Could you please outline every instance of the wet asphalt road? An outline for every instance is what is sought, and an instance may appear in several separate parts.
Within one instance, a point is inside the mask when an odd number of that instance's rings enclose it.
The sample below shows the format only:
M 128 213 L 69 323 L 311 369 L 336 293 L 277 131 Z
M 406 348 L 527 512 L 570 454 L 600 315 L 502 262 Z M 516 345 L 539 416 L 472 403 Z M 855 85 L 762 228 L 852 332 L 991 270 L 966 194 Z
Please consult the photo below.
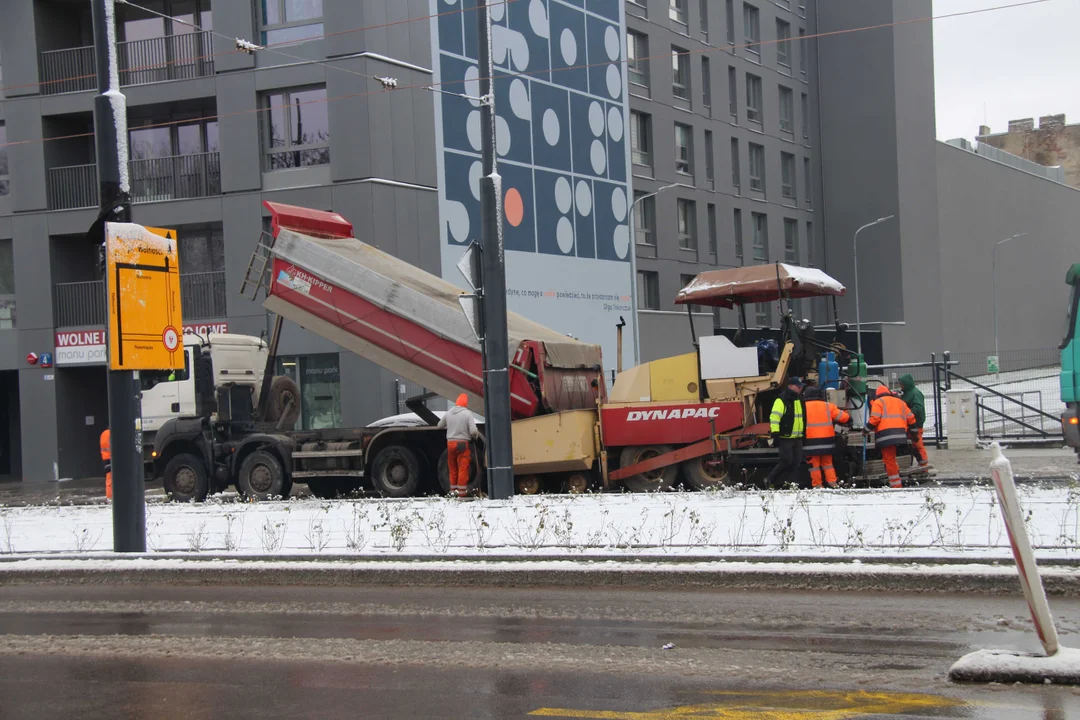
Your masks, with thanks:
M 0 718 L 242 718 L 246 717 L 373 718 L 490 718 L 563 717 L 647 720 L 706 718 L 781 720 L 841 720 L 845 718 L 1080 718 L 1080 690 L 1054 687 L 956 686 L 945 678 L 950 663 L 973 647 L 1036 649 L 1022 598 L 784 593 L 395 588 L 0 586 Z M 1065 645 L 1079 645 L 1080 599 L 1056 599 L 1053 604 Z

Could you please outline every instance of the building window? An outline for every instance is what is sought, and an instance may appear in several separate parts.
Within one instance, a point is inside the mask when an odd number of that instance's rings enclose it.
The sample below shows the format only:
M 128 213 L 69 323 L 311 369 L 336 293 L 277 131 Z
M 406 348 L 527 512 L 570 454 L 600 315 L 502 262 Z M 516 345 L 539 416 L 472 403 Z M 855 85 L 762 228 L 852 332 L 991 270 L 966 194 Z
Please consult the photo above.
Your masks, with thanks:
M 732 178 L 732 183 L 736 194 L 741 193 L 741 177 L 739 151 L 739 142 L 737 138 L 731 138 L 731 156 Z
M 696 205 L 693 201 L 682 199 L 677 199 L 677 228 L 678 240 L 680 249 L 689 250 L 697 250 L 696 226 Z
M 782 177 L 782 196 L 787 199 L 797 202 L 796 173 L 796 160 L 793 154 L 782 152 L 781 155 Z
M 328 117 L 325 86 L 272 92 L 262 97 L 262 104 L 266 137 L 266 170 L 271 171 L 328 164 L 330 160 Z
M 688 175 L 692 174 L 692 158 L 693 154 L 692 145 L 692 127 L 675 122 L 674 128 L 675 142 L 675 169 L 677 173 Z
M 682 25 L 687 25 L 687 0 L 669 0 L 669 19 Z
M 711 116 L 711 66 L 708 57 L 702 57 L 702 103 Z
M 738 95 L 737 86 L 737 73 L 735 67 L 728 67 L 729 111 L 733 122 L 737 123 L 738 114 L 737 99 Z
M 726 0 L 726 20 L 727 42 L 731 45 L 736 44 L 735 25 L 734 0 Z
M 651 271 L 638 271 L 637 275 L 638 303 L 640 309 L 649 310 L 660 310 L 659 293 L 659 286 L 658 273 Z
M 790 69 L 791 61 L 791 25 L 787 22 L 780 20 L 776 20 L 777 46 L 777 61 L 779 65 Z
M 323 16 L 322 0 L 262 0 L 262 43 L 275 45 L 299 42 L 323 36 L 323 25 L 321 21 Z
M 644 18 L 648 17 L 647 5 L 646 4 L 647 0 L 626 0 L 627 10 L 632 10 L 632 13 L 640 17 Z
M 707 205 L 707 221 L 708 243 L 708 252 L 714 256 L 717 254 L 718 246 L 717 232 L 716 205 L 711 203 Z
M 799 33 L 800 57 L 800 71 L 802 76 L 806 76 L 808 69 L 808 48 L 806 36 L 806 31 L 800 28 Z
M 750 187 L 751 191 L 765 192 L 765 151 L 763 146 L 753 143 L 749 143 L 749 165 Z
M 758 8 L 744 3 L 744 40 L 748 47 L 746 48 L 748 52 L 759 55 L 760 51 L 759 42 L 760 44 L 760 16 Z
M 635 231 L 635 243 L 647 246 L 655 246 L 655 194 L 635 190 L 635 207 L 634 211 Z
M 810 123 L 809 114 L 808 95 L 804 92 L 801 96 L 801 126 L 802 136 L 806 145 L 809 145 L 810 134 L 809 129 Z
M 812 222 L 807 222 L 806 225 L 807 253 L 807 262 L 808 266 L 814 266 L 814 255 L 813 251 L 814 245 L 813 225 Z
M 3 122 L 0 122 L 0 196 L 8 196 L 10 189 L 10 180 L 8 159 L 6 126 Z
M 763 95 L 761 78 L 751 74 L 747 74 L 747 88 L 746 92 L 747 104 L 747 118 L 752 122 L 763 123 L 762 99 Z
M 779 107 L 780 127 L 781 131 L 793 134 L 794 124 L 794 99 L 793 91 L 789 88 L 779 86 Z
M 793 219 L 784 219 L 784 226 L 785 250 L 785 262 L 795 264 L 799 264 L 798 251 L 798 222 Z
M 753 243 L 753 259 L 758 262 L 769 262 L 768 235 L 768 230 L 767 215 L 760 213 L 752 213 Z
M 809 158 L 804 158 L 804 186 L 805 204 L 807 208 L 812 208 L 812 185 L 811 162 Z
M 632 110 L 630 127 L 632 158 L 633 164 L 651 167 L 651 116 Z
M 715 184 L 714 163 L 714 152 L 713 133 L 709 130 L 704 130 L 704 137 L 705 165 L 705 173 L 707 182 L 713 185 Z
M 755 323 L 760 328 L 768 328 L 771 324 L 771 303 L 757 303 L 754 305 L 755 313 Z
M 301 429 L 312 430 L 341 427 L 341 396 L 339 358 L 339 353 L 318 354 L 280 357 L 277 364 L 278 374 L 289 376 L 298 385 L 300 392 L 300 419 Z
M 708 11 L 708 4 L 709 0 L 700 0 L 700 19 L 701 31 L 706 37 L 707 42 L 709 32 Z
M 672 46 L 673 91 L 673 96 L 689 101 L 690 99 L 690 78 L 689 57 L 686 50 Z
M 733 214 L 733 230 L 734 250 L 736 259 L 742 264 L 744 255 L 743 244 L 743 234 L 742 213 L 741 209 L 734 209 Z
M 628 78 L 630 83 L 647 88 L 649 87 L 648 40 L 647 36 L 633 31 L 627 31 L 627 56 Z
M 16 327 L 15 301 L 16 297 L 14 264 L 13 255 L 13 240 L 0 240 L 0 329 L 12 329 Z

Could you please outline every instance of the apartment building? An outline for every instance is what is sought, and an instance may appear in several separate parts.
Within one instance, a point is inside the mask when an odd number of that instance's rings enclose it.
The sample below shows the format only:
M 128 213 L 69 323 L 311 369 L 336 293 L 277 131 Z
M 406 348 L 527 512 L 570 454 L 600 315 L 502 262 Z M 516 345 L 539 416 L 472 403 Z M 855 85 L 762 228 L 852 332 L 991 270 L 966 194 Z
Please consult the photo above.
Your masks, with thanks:
M 673 334 L 672 341 L 683 340 L 688 330 L 671 322 L 674 296 L 694 275 L 706 269 L 778 261 L 811 265 L 820 260 L 820 224 L 814 220 L 820 206 L 817 101 L 816 42 L 798 39 L 816 33 L 813 5 L 801 0 L 628 0 L 625 4 L 627 28 L 627 66 L 630 94 L 630 123 L 638 293 L 642 337 Z M 777 326 L 776 308 L 763 303 L 748 311 L 748 323 L 757 326 Z M 669 343 L 642 346 L 643 360 L 662 355 Z M 735 322 L 735 315 L 715 313 L 714 323 Z

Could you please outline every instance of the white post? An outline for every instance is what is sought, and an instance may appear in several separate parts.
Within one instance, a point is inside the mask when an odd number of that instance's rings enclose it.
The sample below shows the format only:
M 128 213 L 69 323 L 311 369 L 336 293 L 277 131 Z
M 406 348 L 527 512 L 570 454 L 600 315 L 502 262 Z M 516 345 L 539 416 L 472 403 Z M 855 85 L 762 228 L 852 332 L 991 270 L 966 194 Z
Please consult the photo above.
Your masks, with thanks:
M 991 471 L 998 494 L 1013 553 L 1019 572 L 1021 585 L 1039 638 L 1048 657 L 1055 655 L 1059 650 L 1058 638 L 1024 522 L 1022 510 L 1019 503 L 1010 462 L 1002 453 L 998 442 L 991 445 L 993 456 Z
M 855 293 L 856 315 L 857 351 L 859 356 L 865 363 L 865 357 L 863 354 L 861 342 L 861 323 L 859 297 L 858 268 L 857 251 L 857 243 L 859 235 L 862 231 L 895 217 L 895 215 L 890 215 L 866 224 L 856 230 L 853 240 L 853 254 Z

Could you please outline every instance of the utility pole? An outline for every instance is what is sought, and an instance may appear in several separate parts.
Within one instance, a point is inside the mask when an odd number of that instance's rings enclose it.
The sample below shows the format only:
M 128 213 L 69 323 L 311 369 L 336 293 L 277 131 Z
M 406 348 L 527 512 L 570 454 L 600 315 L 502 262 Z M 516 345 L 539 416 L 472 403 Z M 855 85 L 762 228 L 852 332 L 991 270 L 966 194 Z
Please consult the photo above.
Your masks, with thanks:
M 99 186 L 101 241 L 105 240 L 104 221 L 130 222 L 130 203 L 128 177 L 128 146 L 125 99 L 120 90 L 116 49 L 114 0 L 93 0 L 92 14 L 98 93 L 94 101 L 96 157 Z M 135 372 L 108 370 L 109 421 L 113 482 L 113 547 L 116 552 L 146 552 L 144 478 L 141 441 L 140 386 Z M 104 287 L 108 306 L 108 278 Z
M 501 179 L 496 170 L 494 85 L 491 52 L 491 25 L 487 0 L 477 0 L 478 39 L 478 67 L 480 78 L 482 155 L 482 175 L 480 182 L 482 273 L 481 297 L 483 338 L 485 419 L 488 493 L 492 499 L 507 499 L 513 495 L 513 457 L 511 428 L 505 268 L 501 215 Z

